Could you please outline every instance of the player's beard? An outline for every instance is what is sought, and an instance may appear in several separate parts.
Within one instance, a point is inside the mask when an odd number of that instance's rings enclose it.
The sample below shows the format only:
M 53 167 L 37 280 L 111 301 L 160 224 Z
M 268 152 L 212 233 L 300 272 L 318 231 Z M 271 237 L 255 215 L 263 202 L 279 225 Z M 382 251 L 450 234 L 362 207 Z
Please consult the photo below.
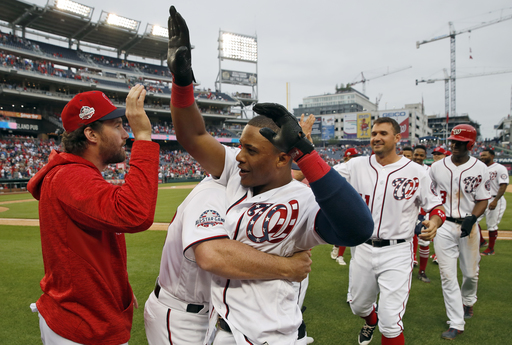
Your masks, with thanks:
M 114 142 L 111 138 L 107 138 L 99 147 L 99 153 L 102 161 L 105 165 L 124 162 L 126 159 L 126 153 L 124 147 L 124 142 L 122 147 Z

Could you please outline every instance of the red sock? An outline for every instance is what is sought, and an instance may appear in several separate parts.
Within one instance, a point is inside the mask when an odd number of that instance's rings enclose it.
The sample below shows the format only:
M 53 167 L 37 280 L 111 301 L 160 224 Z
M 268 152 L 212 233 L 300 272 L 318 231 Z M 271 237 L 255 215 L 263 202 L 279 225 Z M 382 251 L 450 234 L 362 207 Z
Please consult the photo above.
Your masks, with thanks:
M 489 251 L 494 250 L 495 241 L 496 241 L 498 235 L 498 231 L 496 230 L 492 231 L 489 231 L 489 246 L 488 244 Z
M 346 248 L 345 246 L 340 246 L 338 252 L 338 256 L 343 256 Z
M 368 325 L 372 326 L 377 324 L 378 320 L 377 315 L 374 308 L 370 314 L 366 317 L 363 317 Z
M 482 234 L 482 230 L 479 224 L 478 225 L 478 226 L 480 234 L 480 244 L 484 244 L 485 243 L 485 239 Z
M 429 246 L 420 246 L 419 252 L 420 254 L 420 259 L 419 270 L 421 271 L 425 271 L 428 261 L 430 250 L 429 251 Z
M 416 255 L 418 247 L 418 236 L 416 235 L 414 235 L 413 240 L 413 248 L 414 256 L 414 260 L 417 261 L 417 255 Z
M 402 332 L 400 335 L 394 338 L 387 338 L 383 335 L 382 334 L 381 340 L 381 344 L 384 345 L 404 345 L 405 343 L 405 342 L 403 334 Z

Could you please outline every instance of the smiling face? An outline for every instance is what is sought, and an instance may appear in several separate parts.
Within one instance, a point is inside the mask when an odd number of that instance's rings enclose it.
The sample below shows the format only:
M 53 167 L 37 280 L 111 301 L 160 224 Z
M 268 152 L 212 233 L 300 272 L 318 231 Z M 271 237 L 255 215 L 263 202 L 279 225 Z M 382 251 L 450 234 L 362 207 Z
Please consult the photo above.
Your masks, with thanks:
M 264 137 L 259 132 L 260 128 L 248 124 L 244 129 L 240 138 L 241 150 L 236 158 L 239 163 L 241 182 L 242 186 L 253 188 L 254 195 L 265 192 L 271 189 L 279 187 L 287 183 L 291 180 L 290 167 L 290 157 L 284 153 L 279 151 Z
M 124 162 L 126 158 L 125 145 L 129 136 L 123 126 L 121 117 L 114 119 L 104 121 L 100 131 L 98 133 L 99 140 L 98 142 L 98 146 L 101 162 L 105 165 L 116 163 Z
M 416 148 L 414 151 L 413 157 L 413 161 L 421 165 L 423 165 L 424 160 L 426 159 L 426 153 L 424 149 L 420 148 Z
M 371 136 L 370 144 L 374 153 L 378 156 L 384 157 L 391 153 L 396 151 L 396 145 L 401 139 L 400 133 L 395 134 L 394 131 L 393 126 L 389 123 L 384 122 L 375 124 L 372 129 Z

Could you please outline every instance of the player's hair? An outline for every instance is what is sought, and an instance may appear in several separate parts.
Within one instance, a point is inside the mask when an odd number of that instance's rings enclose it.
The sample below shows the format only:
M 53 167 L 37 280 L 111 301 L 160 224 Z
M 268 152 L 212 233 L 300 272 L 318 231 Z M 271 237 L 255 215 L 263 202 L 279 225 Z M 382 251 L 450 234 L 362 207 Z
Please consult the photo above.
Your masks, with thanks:
M 272 130 L 277 133 L 280 129 L 271 118 L 262 115 L 258 115 L 252 118 L 251 118 L 247 124 L 258 128 L 262 128 L 266 127 L 271 129 Z
M 482 152 L 488 152 L 491 156 L 495 156 L 495 151 L 491 148 L 487 148 L 489 147 L 485 148 L 484 148 Z
M 406 146 L 402 148 L 402 152 L 405 151 L 409 151 L 413 152 L 413 150 L 410 146 Z
M 374 122 L 374 125 L 384 123 L 388 123 L 392 125 L 394 134 L 399 134 L 401 133 L 400 126 L 397 121 L 392 118 L 388 117 L 379 117 L 381 118 L 377 118 Z
M 95 131 L 100 131 L 103 125 L 103 121 L 96 121 L 84 126 L 80 127 L 74 131 L 70 132 L 64 132 L 62 140 L 62 145 L 64 152 L 73 154 L 81 156 L 88 146 L 88 141 L 86 137 L 84 132 L 85 128 L 89 127 Z
M 414 150 L 419 149 L 423 149 L 425 152 L 426 154 L 427 150 L 426 146 L 419 144 L 421 145 L 416 145 L 414 148 Z

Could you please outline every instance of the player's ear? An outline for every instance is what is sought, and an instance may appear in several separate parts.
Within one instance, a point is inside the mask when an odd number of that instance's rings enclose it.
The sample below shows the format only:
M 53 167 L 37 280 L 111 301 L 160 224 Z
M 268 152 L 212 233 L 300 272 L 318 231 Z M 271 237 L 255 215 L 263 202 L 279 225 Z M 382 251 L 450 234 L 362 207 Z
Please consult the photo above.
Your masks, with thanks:
M 277 157 L 277 166 L 280 168 L 288 168 L 289 164 L 290 166 L 291 157 L 289 154 L 282 152 L 280 152 Z
M 97 143 L 98 141 L 98 135 L 97 131 L 94 130 L 89 126 L 84 129 L 84 134 L 87 140 L 92 143 Z
M 396 135 L 395 133 L 395 137 L 394 141 L 397 145 L 400 141 L 401 139 L 401 133 L 397 133 Z

